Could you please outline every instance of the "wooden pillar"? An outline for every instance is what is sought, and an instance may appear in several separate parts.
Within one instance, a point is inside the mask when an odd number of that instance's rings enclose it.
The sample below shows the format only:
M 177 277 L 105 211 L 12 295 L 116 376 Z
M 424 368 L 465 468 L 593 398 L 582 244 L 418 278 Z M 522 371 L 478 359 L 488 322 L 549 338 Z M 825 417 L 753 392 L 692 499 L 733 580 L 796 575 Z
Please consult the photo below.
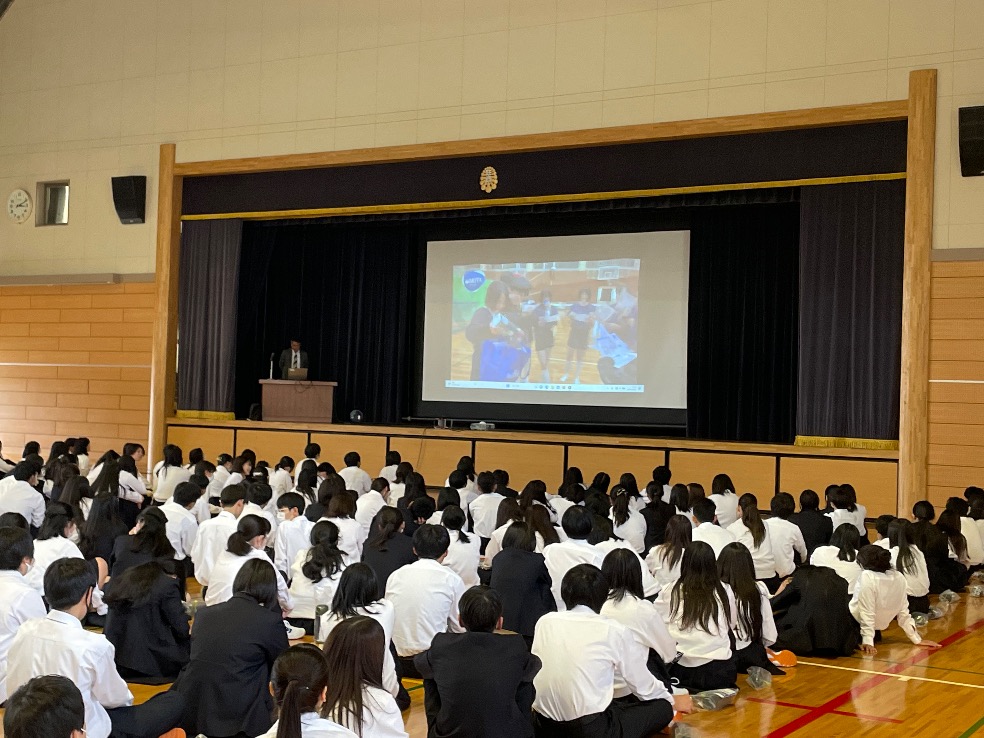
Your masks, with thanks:
M 931 257 L 933 226 L 937 91 L 937 69 L 911 71 L 909 79 L 907 156 L 902 322 L 898 514 L 908 516 L 914 503 L 926 497 L 928 483 L 928 409 Z
M 146 459 L 149 469 L 159 458 L 166 438 L 166 419 L 175 412 L 178 305 L 178 283 L 182 186 L 182 178 L 174 175 L 176 144 L 161 144 L 160 151 L 158 198 L 158 221 L 156 251 L 156 310 L 151 371 L 149 446 Z

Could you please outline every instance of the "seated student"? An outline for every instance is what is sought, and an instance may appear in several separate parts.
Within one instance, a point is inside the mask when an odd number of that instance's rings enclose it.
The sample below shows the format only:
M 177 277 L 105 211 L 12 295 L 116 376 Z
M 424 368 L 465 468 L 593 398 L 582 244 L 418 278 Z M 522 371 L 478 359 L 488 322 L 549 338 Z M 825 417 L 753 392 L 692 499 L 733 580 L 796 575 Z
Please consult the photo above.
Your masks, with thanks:
M 294 458 L 287 456 L 283 456 L 273 469 L 269 476 L 268 482 L 273 490 L 273 497 L 279 500 L 280 496 L 291 491 L 293 486 L 292 473 L 295 466 Z
M 186 701 L 179 695 L 161 694 L 140 705 L 133 706 L 133 696 L 116 669 L 113 645 L 101 634 L 84 630 L 81 621 L 88 613 L 96 583 L 96 575 L 89 563 L 81 559 L 65 558 L 52 562 L 44 577 L 45 597 L 51 609 L 46 617 L 26 622 L 19 628 L 8 653 L 7 689 L 11 694 L 35 676 L 57 674 L 70 678 L 82 692 L 86 716 L 86 737 L 107 738 L 111 735 L 131 738 L 160 735 L 177 726 Z
M 278 574 L 268 560 L 256 558 L 249 561 L 239 570 L 232 588 L 235 594 L 228 601 L 198 610 L 193 624 L 190 660 L 170 689 L 188 699 L 181 725 L 189 735 L 230 736 L 262 734 L 271 727 L 273 705 L 269 690 L 270 671 L 276 658 L 290 647 L 278 606 Z
M 610 517 L 614 524 L 614 535 L 624 540 L 639 554 L 643 554 L 645 550 L 646 520 L 639 512 L 631 508 L 632 499 L 627 488 L 621 485 L 616 485 L 611 491 L 612 508 Z
M 888 527 L 887 536 L 892 566 L 906 578 L 906 591 L 910 612 L 928 613 L 930 605 L 928 598 L 930 583 L 926 559 L 922 552 L 912 541 L 911 525 L 907 520 L 895 519 Z
M 860 543 L 860 537 L 853 523 L 843 523 L 834 531 L 829 545 L 818 547 L 811 556 L 810 563 L 815 566 L 825 566 L 833 569 L 848 582 L 848 592 L 853 595 L 856 582 L 861 570 L 857 562 L 857 553 Z
M 428 496 L 422 496 L 411 501 L 406 509 L 405 516 L 407 520 L 403 532 L 405 536 L 412 538 L 418 528 L 425 524 L 428 519 L 436 512 L 436 508 L 435 501 Z
M 681 577 L 673 587 L 662 590 L 656 600 L 657 609 L 667 625 L 670 635 L 676 640 L 681 657 L 669 670 L 672 677 L 677 679 L 681 687 L 694 691 L 735 687 L 737 671 L 732 646 L 731 633 L 737 626 L 737 609 L 733 591 L 721 582 L 711 546 L 701 541 L 695 541 L 686 549 L 681 567 Z
M 946 503 L 945 510 L 951 513 L 959 518 L 960 530 L 966 541 L 966 565 L 971 568 L 978 567 L 984 562 L 984 545 L 979 528 L 974 520 L 969 517 L 969 504 L 966 499 L 959 497 L 949 497 Z
M 530 654 L 523 639 L 513 635 L 498 634 L 493 631 L 503 628 L 502 603 L 496 591 L 484 586 L 474 586 L 463 594 L 460 604 L 460 618 L 466 633 L 438 633 L 428 650 L 416 656 L 415 663 L 424 680 L 425 706 L 429 736 L 440 738 L 479 736 L 510 738 L 532 738 L 531 710 L 534 696 L 532 681 L 541 666 L 540 659 Z
M 966 581 L 967 570 L 970 563 L 968 541 L 961 531 L 962 526 L 958 514 L 951 510 L 944 509 L 937 520 L 936 527 L 946 538 L 948 543 L 948 554 L 950 558 L 959 563 L 963 570 L 963 577 Z
M 544 614 L 555 611 L 557 607 L 551 589 L 551 579 L 546 566 L 543 555 L 535 552 L 535 536 L 531 527 L 524 522 L 510 524 L 502 541 L 502 548 L 492 565 L 490 585 L 498 594 L 502 605 L 503 628 L 521 634 L 531 646 L 536 624 Z
M 278 535 L 274 548 L 274 563 L 277 570 L 283 573 L 285 577 L 289 575 L 290 568 L 299 551 L 310 546 L 310 533 L 315 523 L 308 520 L 304 513 L 306 507 L 304 498 L 296 492 L 289 492 L 277 498 Z
M 531 653 L 542 661 L 542 667 L 534 679 L 533 725 L 537 738 L 600 738 L 617 735 L 627 738 L 641 738 L 660 731 L 671 723 L 675 710 L 690 712 L 690 697 L 684 696 L 674 699 L 666 688 L 646 667 L 648 653 L 625 626 L 600 614 L 609 594 L 608 582 L 598 568 L 589 564 L 578 564 L 565 573 L 562 590 L 566 611 L 544 615 L 537 624 Z M 616 679 L 621 680 L 635 700 L 614 700 Z
M 174 550 L 175 572 L 183 595 L 185 591 L 185 580 L 189 574 L 189 569 L 186 564 L 191 554 L 198 531 L 199 525 L 194 510 L 203 493 L 201 488 L 193 482 L 189 481 L 180 484 L 176 487 L 173 496 L 159 508 L 166 518 L 165 533 Z
M 184 467 L 182 449 L 174 444 L 166 444 L 163 449 L 163 459 L 154 466 L 151 477 L 154 502 L 161 504 L 171 498 L 177 485 L 188 480 L 193 473 L 192 469 Z
M 683 515 L 673 515 L 665 527 L 664 542 L 654 547 L 650 552 L 645 561 L 646 565 L 661 589 L 672 586 L 680 578 L 680 568 L 684 552 L 692 541 L 692 534 L 697 530 L 692 527 L 690 522 Z
M 672 684 L 667 665 L 675 659 L 677 652 L 677 643 L 670 635 L 654 604 L 644 599 L 641 568 L 637 557 L 625 549 L 615 549 L 605 557 L 602 568 L 609 587 L 609 596 L 601 610 L 601 614 L 619 622 L 631 631 L 635 640 L 645 648 L 648 655 L 647 666 L 654 676 L 671 690 Z M 615 698 L 625 697 L 629 693 L 623 684 L 616 683 Z
M 9 697 L 6 688 L 7 654 L 13 639 L 21 624 L 32 619 L 45 617 L 46 611 L 41 595 L 27 581 L 24 575 L 33 566 L 34 546 L 29 533 L 23 529 L 0 526 L 0 705 Z
M 80 691 L 71 679 L 58 675 L 47 675 L 33 678 L 17 690 L 6 703 L 3 720 L 3 733 L 9 738 L 85 738 L 85 705 Z
M 465 588 L 461 578 L 452 570 L 442 565 L 450 544 L 450 537 L 445 527 L 423 524 L 413 537 L 413 548 L 418 560 L 393 572 L 388 579 L 385 596 L 394 606 L 396 618 L 393 639 L 404 673 L 412 677 L 418 675 L 412 661 L 414 656 L 430 647 L 434 635 L 449 630 L 462 632 L 458 617 L 458 603 Z
M 190 647 L 190 633 L 188 617 L 184 609 L 182 595 L 175 577 L 175 561 L 158 559 L 129 568 L 109 582 L 104 599 L 109 608 L 104 629 L 105 637 L 115 646 L 115 661 L 120 675 L 128 681 L 149 684 L 172 683 L 189 659 Z
M 400 710 L 392 694 L 385 689 L 380 677 L 386 648 L 385 632 L 374 618 L 357 615 L 346 619 L 333 628 L 324 644 L 323 650 L 331 676 L 321 714 L 365 738 L 407 738 Z
M 295 484 L 306 462 L 311 462 L 311 466 L 316 468 L 319 462 L 321 448 L 319 444 L 315 443 L 308 443 L 304 449 L 304 456 L 294 469 Z
M 302 470 L 295 492 L 302 495 L 306 502 L 310 502 L 307 507 L 304 514 L 310 521 L 315 522 L 326 518 L 329 505 L 334 498 L 343 496 L 354 498 L 356 493 L 346 490 L 344 480 L 335 473 L 322 480 L 319 472 L 314 477 L 315 470 Z
M 757 500 L 754 495 L 746 493 L 739 498 L 738 519 L 726 529 L 735 537 L 736 541 L 746 546 L 752 555 L 755 566 L 756 578 L 764 582 L 772 593 L 780 584 L 776 571 L 776 561 L 770 534 L 762 519 L 757 506 Z
M 395 506 L 405 513 L 408 511 L 409 506 L 414 500 L 428 496 L 425 480 L 419 473 L 410 471 L 407 475 L 402 494 L 396 501 Z
M 858 627 L 850 612 L 847 582 L 831 568 L 807 564 L 797 569 L 792 576 L 784 581 L 771 601 L 777 632 L 775 650 L 787 649 L 800 656 L 819 655 L 832 657 L 851 656 L 859 641 Z
M 681 484 L 674 484 L 670 495 L 669 504 L 675 508 L 674 514 L 684 515 L 687 519 L 691 521 L 693 526 L 696 527 L 696 522 L 691 514 L 692 509 L 689 491 L 687 485 Z
M 444 485 L 458 489 L 461 499 L 462 509 L 467 510 L 471 502 L 478 494 L 476 474 L 473 459 L 469 456 L 461 456 L 455 470 L 450 473 Z M 454 471 L 462 473 L 457 476 Z
M 336 525 L 339 531 L 339 547 L 346 556 L 347 563 L 355 563 L 361 560 L 363 547 L 367 532 L 365 528 L 355 519 L 356 507 L 356 499 L 349 490 L 333 495 L 327 507 L 325 515 L 321 520 L 327 520 Z
M 225 480 L 223 484 L 223 489 L 233 485 L 241 485 L 251 477 L 253 466 L 251 459 L 241 454 L 232 460 L 229 470 L 229 475 Z
M 800 511 L 791 515 L 789 520 L 801 529 L 809 557 L 820 546 L 827 545 L 833 532 L 833 527 L 831 519 L 819 510 L 819 497 L 814 490 L 807 489 L 800 494 Z
M 76 533 L 76 525 L 70 508 L 62 502 L 49 503 L 42 526 L 34 545 L 33 565 L 26 574 L 26 581 L 41 595 L 44 591 L 44 579 L 47 570 L 52 563 L 63 558 L 84 559 L 83 553 L 73 541 Z M 97 602 L 101 602 L 101 594 L 98 590 L 104 583 L 108 573 L 108 563 L 99 557 L 91 559 L 90 563 L 97 577 Z
M 373 519 L 382 507 L 386 506 L 386 499 L 389 493 L 389 481 L 382 477 L 373 480 L 368 492 L 357 499 L 356 504 L 355 520 L 363 527 L 363 540 L 367 536 Z
M 265 518 L 270 525 L 271 529 L 267 539 L 267 546 L 270 550 L 274 550 L 278 529 L 278 517 L 276 512 L 271 512 L 268 507 L 272 497 L 272 489 L 270 485 L 262 482 L 253 482 L 246 487 L 246 501 L 244 505 L 242 515 L 250 514 Z
M 494 558 L 501 550 L 505 534 L 511 525 L 516 522 L 525 523 L 525 517 L 516 499 L 506 498 L 500 502 L 497 513 L 496 524 L 485 552 L 483 564 L 485 568 L 491 568 Z M 537 541 L 541 554 L 543 549 L 542 541 Z
M 852 513 L 854 517 L 854 522 L 859 532 L 863 545 L 869 544 L 866 525 L 867 511 L 866 507 L 858 501 L 855 488 L 849 483 L 840 485 L 841 491 L 847 493 L 849 504 L 848 508 Z
M 516 499 L 519 495 L 518 491 L 509 487 L 510 477 L 507 471 L 502 469 L 497 469 L 492 472 L 495 492 L 503 497 Z
M 675 513 L 675 509 L 668 503 L 662 500 L 662 486 L 653 481 L 646 485 L 645 494 L 649 501 L 639 512 L 646 522 L 647 528 L 645 540 L 645 554 L 647 557 L 654 547 L 664 543 L 666 527 L 669 520 Z
M 394 479 L 390 481 L 390 485 L 389 494 L 387 498 L 387 504 L 395 506 L 400 498 L 404 495 L 406 482 L 408 477 L 414 470 L 412 464 L 406 461 L 401 461 L 397 466 L 394 475 Z
M 606 516 L 596 515 L 593 518 L 593 528 L 588 540 L 593 546 L 601 552 L 602 559 L 610 552 L 619 548 L 629 550 L 638 558 L 640 566 L 645 598 L 654 598 L 658 593 L 660 588 L 658 583 L 652 575 L 639 554 L 626 542 L 614 537 L 612 521 Z
M 913 541 L 925 555 L 930 583 L 930 593 L 938 594 L 946 590 L 960 591 L 966 585 L 967 577 L 966 568 L 958 561 L 951 557 L 952 545 L 948 537 L 933 521 L 935 517 L 934 505 L 924 500 L 915 503 L 913 507 L 914 522 L 911 531 Z
M 890 524 L 896 520 L 895 516 L 884 514 L 877 517 L 874 526 L 876 531 L 877 537 L 873 544 L 888 550 L 890 549 L 890 544 L 888 540 L 888 529 Z
M 329 673 L 328 664 L 322 651 L 313 644 L 299 644 L 289 648 L 281 654 L 273 664 L 269 687 L 277 707 L 277 720 L 261 738 L 355 738 L 356 734 L 331 720 L 321 717 L 321 712 L 329 684 L 333 675 Z
M 479 584 L 478 572 L 480 556 L 480 538 L 474 534 L 469 535 L 462 530 L 465 523 L 465 515 L 461 508 L 452 505 L 444 509 L 441 524 L 449 531 L 450 541 L 447 555 L 443 562 L 445 566 L 456 572 L 461 578 L 465 587 L 470 587 Z
M 30 526 L 25 518 L 19 513 L 7 512 L 9 513 L 0 514 L 0 527 L 11 527 L 20 529 L 26 531 L 30 534 Z
M 481 549 L 483 553 L 495 527 L 499 504 L 505 497 L 495 491 L 494 478 L 491 472 L 484 471 L 477 475 L 477 483 L 479 494 L 467 505 L 468 515 L 473 522 L 472 529 L 482 540 Z
M 704 500 L 696 500 L 690 512 L 689 518 L 697 524 L 693 529 L 692 536 L 692 541 L 703 541 L 710 545 L 716 557 L 726 545 L 736 540 L 735 536 L 727 529 L 720 526 L 716 518 L 716 508 L 711 500 L 705 498 Z
M 385 464 L 380 471 L 378 477 L 385 479 L 388 483 L 392 483 L 396 481 L 396 472 L 397 468 L 402 461 L 401 454 L 395 450 L 389 450 L 385 456 Z
M 372 478 L 365 471 L 361 469 L 361 456 L 355 451 L 345 454 L 344 458 L 345 468 L 338 471 L 338 475 L 345 481 L 346 489 L 354 491 L 360 496 L 365 494 L 371 489 Z
M 311 532 L 310 547 L 299 552 L 291 566 L 290 594 L 293 605 L 289 622 L 296 627 L 303 628 L 307 635 L 313 635 L 315 610 L 318 605 L 331 605 L 340 578 L 346 567 L 345 557 L 339 546 L 339 531 L 334 523 L 323 520 L 316 523 Z
M 718 523 L 722 528 L 726 528 L 735 522 L 738 518 L 738 497 L 735 491 L 735 486 L 728 474 L 718 474 L 712 479 L 711 494 L 708 498 L 715 506 Z
M 441 519 L 444 509 L 449 506 L 453 505 L 460 508 L 460 496 L 458 490 L 450 487 L 445 487 L 439 490 L 436 502 L 436 512 L 427 520 L 427 524 L 441 525 Z M 467 515 L 465 525 L 462 529 L 467 533 L 469 532 L 467 524 Z
M 167 517 L 158 507 L 143 509 L 138 516 L 136 525 L 131 534 L 120 536 L 116 539 L 110 565 L 110 574 L 114 577 L 121 575 L 126 569 L 155 560 L 173 560 L 175 551 L 166 534 Z
M 565 513 L 561 523 L 568 540 L 557 543 L 545 548 L 543 554 L 548 572 L 552 581 L 551 590 L 559 611 L 564 609 L 561 593 L 561 584 L 566 573 L 578 564 L 591 564 L 599 568 L 605 555 L 587 541 L 593 530 L 593 517 L 591 511 L 579 506 L 569 508 Z
M 880 640 L 880 632 L 895 620 L 913 643 L 921 647 L 933 649 L 940 648 L 940 644 L 921 638 L 908 610 L 905 577 L 891 567 L 891 554 L 883 548 L 867 545 L 858 552 L 858 560 L 862 570 L 850 606 L 851 613 L 860 625 L 862 652 L 869 655 L 876 654 L 875 640 Z
M 404 520 L 402 513 L 394 507 L 383 507 L 375 517 L 369 537 L 364 545 L 362 561 L 372 569 L 376 576 L 381 593 L 385 592 L 389 578 L 393 572 L 417 560 L 417 556 L 414 552 L 413 541 L 403 534 Z
M 204 587 L 208 587 L 211 570 L 220 554 L 225 551 L 229 538 L 237 530 L 237 523 L 245 504 L 245 489 L 240 485 L 232 485 L 222 489 L 220 498 L 222 510 L 217 516 L 201 524 L 191 554 L 196 580 Z
M 781 580 L 792 574 L 795 569 L 797 561 L 802 564 L 808 561 L 807 548 L 801 529 L 788 520 L 795 510 L 795 501 L 789 493 L 779 492 L 771 499 L 770 506 L 773 516 L 763 521 L 769 534 L 776 562 L 777 575 Z
M 40 528 L 44 519 L 45 507 L 45 497 L 35 489 L 38 483 L 38 470 L 34 464 L 25 461 L 17 464 L 13 471 L 12 477 L 14 481 L 11 485 L 5 484 L 0 494 L 0 513 L 15 512 L 21 514 L 35 528 Z
M 776 627 L 770 603 L 770 594 L 762 581 L 756 581 L 753 561 L 747 548 L 736 542 L 725 547 L 718 558 L 718 570 L 723 584 L 731 588 L 736 604 L 735 652 L 734 656 L 738 673 L 747 673 L 749 667 L 757 666 L 777 675 L 786 673 L 771 663 L 766 649 L 775 643 L 777 636 Z
M 216 468 L 209 461 L 203 461 L 195 468 L 203 470 L 193 474 L 188 483 L 194 484 L 200 491 L 200 495 L 192 510 L 194 516 L 199 525 L 212 517 L 212 506 L 210 503 L 207 490 L 210 483 L 209 475 Z
M 543 553 L 546 547 L 566 539 L 563 529 L 556 526 L 552 523 L 550 512 L 546 506 L 539 504 L 532 504 L 526 508 L 524 521 L 534 530 L 537 553 Z

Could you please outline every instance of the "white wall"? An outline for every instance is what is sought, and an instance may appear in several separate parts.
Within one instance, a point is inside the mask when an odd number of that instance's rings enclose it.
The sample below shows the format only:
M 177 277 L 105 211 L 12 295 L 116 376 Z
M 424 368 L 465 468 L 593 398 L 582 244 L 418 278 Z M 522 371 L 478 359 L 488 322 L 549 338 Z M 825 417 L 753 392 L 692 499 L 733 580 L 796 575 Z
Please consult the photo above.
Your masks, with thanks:
M 378 146 L 736 114 L 904 98 L 910 69 L 935 66 L 940 72 L 935 248 L 984 247 L 984 178 L 960 178 L 956 136 L 956 107 L 984 104 L 984 0 L 473 0 L 17 0 L 0 23 L 0 196 L 43 179 L 72 179 L 71 224 L 62 228 L 16 226 L 0 215 L 0 274 L 153 271 L 157 144 L 175 140 L 180 161 Z M 121 226 L 112 208 L 109 177 L 121 174 L 148 175 L 148 225 Z

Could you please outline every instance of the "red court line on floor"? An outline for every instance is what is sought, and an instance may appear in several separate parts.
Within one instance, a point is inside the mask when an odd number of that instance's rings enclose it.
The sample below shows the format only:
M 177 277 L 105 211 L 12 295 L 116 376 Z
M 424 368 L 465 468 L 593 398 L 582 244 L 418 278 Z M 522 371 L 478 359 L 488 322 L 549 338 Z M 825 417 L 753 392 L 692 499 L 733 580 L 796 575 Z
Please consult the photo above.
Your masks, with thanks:
M 915 665 L 964 637 L 984 627 L 984 618 L 950 635 L 940 642 L 942 648 L 934 651 L 924 650 L 918 653 L 913 657 L 886 669 L 885 675 L 876 675 L 847 691 L 814 708 L 809 712 L 778 728 L 767 734 L 766 738 L 784 738 L 828 714 L 837 714 L 842 706 L 854 698 L 887 681 L 891 675 L 898 674 L 910 666 Z
M 844 711 L 836 710 L 832 710 L 830 713 L 865 720 L 899 724 L 903 722 L 902 720 Z M 814 710 L 816 706 L 809 706 L 781 701 L 759 698 L 750 697 L 745 700 L 762 704 L 770 704 L 795 709 L 810 711 Z
M 905 721 L 899 719 L 876 716 L 838 710 L 832 710 L 830 714 L 835 714 L 841 716 L 851 717 L 862 720 L 881 722 L 895 724 L 901 724 Z

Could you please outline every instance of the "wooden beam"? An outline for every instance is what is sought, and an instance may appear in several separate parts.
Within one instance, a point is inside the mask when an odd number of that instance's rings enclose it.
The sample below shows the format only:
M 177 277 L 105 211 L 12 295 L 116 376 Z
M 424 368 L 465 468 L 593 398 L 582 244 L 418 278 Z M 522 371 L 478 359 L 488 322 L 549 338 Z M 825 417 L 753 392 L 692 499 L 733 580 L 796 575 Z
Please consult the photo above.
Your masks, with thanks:
M 933 69 L 911 71 L 909 79 L 907 159 L 902 320 L 899 469 L 899 515 L 908 515 L 914 503 L 926 496 L 928 476 L 928 420 L 931 260 L 933 224 L 937 91 L 937 71 Z
M 149 443 L 146 460 L 150 469 L 158 457 L 165 442 L 167 417 L 173 415 L 176 409 L 175 401 L 178 309 L 178 279 L 180 244 L 180 226 L 182 187 L 182 178 L 175 174 L 175 144 L 162 144 L 160 148 L 156 257 L 156 312 L 153 331 L 154 338 L 151 368 L 151 382 Z
M 457 141 L 287 155 L 181 163 L 174 167 L 177 176 L 195 176 L 303 169 L 372 163 L 389 163 L 479 155 L 551 150 L 599 145 L 633 143 L 735 134 L 834 126 L 905 119 L 909 109 L 909 100 L 892 101 L 657 123 Z

